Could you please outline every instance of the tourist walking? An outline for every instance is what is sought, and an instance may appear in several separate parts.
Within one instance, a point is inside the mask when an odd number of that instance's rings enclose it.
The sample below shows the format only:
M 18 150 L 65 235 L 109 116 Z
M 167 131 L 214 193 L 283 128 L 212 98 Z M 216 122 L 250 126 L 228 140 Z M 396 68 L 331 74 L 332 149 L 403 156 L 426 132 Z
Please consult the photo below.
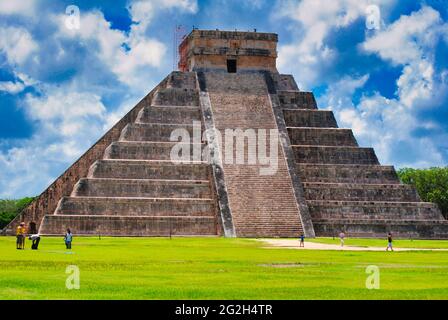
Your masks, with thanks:
M 26 249 L 25 248 L 25 236 L 26 232 L 25 223 L 23 222 L 22 221 L 18 227 L 17 226 L 16 235 L 17 238 L 16 243 L 16 248 L 20 250 Z
M 66 249 L 71 249 L 72 242 L 73 236 L 70 229 L 68 228 L 65 235 L 64 240 L 66 245 Z
M 342 230 L 341 233 L 339 235 L 341 247 L 344 247 L 344 244 L 345 234 Z
M 388 244 L 386 250 L 387 252 L 390 248 L 391 251 L 395 251 L 393 249 L 393 243 L 392 245 L 393 240 L 392 235 L 389 231 L 388 236 Z
M 304 241 L 305 237 L 303 233 L 302 233 L 299 238 L 300 240 L 299 248 L 300 247 L 304 247 Z

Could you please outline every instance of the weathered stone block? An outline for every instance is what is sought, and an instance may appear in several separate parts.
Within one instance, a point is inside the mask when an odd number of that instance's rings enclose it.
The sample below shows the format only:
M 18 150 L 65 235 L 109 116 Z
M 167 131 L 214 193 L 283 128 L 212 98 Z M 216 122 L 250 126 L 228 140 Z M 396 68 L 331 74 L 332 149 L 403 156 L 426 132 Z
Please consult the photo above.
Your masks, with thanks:
M 337 124 L 334 115 L 332 111 L 318 110 L 294 109 L 284 109 L 283 112 L 286 126 L 291 127 L 307 127 L 330 128 L 337 128 Z
M 292 109 L 317 109 L 316 101 L 312 92 L 307 92 L 297 91 L 278 91 L 278 96 L 281 104 L 283 108 Z
M 60 215 L 94 215 L 117 216 L 176 216 L 185 217 L 192 216 L 204 216 L 215 217 L 215 210 L 214 201 L 209 199 L 193 199 L 161 198 L 135 198 L 113 197 L 65 197 L 61 199 L 55 214 Z
M 146 107 L 142 109 L 136 122 L 139 123 L 158 123 L 165 124 L 167 123 L 193 125 L 193 121 L 201 121 L 201 113 L 199 107 L 171 106 L 153 106 L 149 107 Z
M 89 177 L 96 178 L 107 178 L 130 179 L 152 179 L 175 180 L 209 180 L 211 175 L 209 165 L 205 163 L 194 163 L 188 164 L 178 163 L 174 163 L 170 161 L 149 161 L 127 160 L 98 160 L 91 168 L 89 175 Z
M 410 202 L 416 202 L 420 201 L 415 188 L 409 185 L 399 184 L 358 184 L 336 183 L 314 183 L 306 182 L 304 185 L 306 197 L 310 200 L 343 200 L 347 201 L 351 200 L 366 201 L 387 201 Z
M 139 124 L 135 123 L 127 125 L 123 130 L 122 134 L 120 137 L 119 141 L 138 141 L 161 142 L 167 142 L 174 141 L 170 139 L 178 139 L 178 135 L 171 135 L 176 131 L 188 133 L 191 142 L 194 134 L 194 130 L 196 130 L 196 134 L 199 134 L 199 143 L 202 139 L 202 128 L 199 121 L 194 129 L 193 123 L 187 124 Z
M 75 185 L 72 196 L 91 197 L 132 197 L 177 198 L 205 198 L 212 199 L 209 181 L 169 180 L 131 179 L 107 179 L 83 178 Z
M 289 137 L 292 145 L 305 145 L 328 146 L 358 146 L 357 142 L 353 135 L 352 131 L 349 129 L 321 128 L 288 128 Z
M 293 146 L 297 163 L 311 163 L 334 164 L 362 164 L 375 165 L 379 164 L 378 160 L 373 149 L 371 148 L 347 147 L 323 146 Z
M 167 88 L 165 89 L 160 89 L 155 93 L 153 101 L 153 105 L 166 106 L 199 106 L 199 100 L 198 93 L 196 90 L 177 88 Z
M 369 165 L 347 164 L 297 164 L 297 169 L 303 182 L 343 183 L 370 183 L 374 184 L 383 183 L 391 184 L 396 183 L 400 183 L 396 172 L 392 166 Z
M 56 235 L 63 234 L 67 228 L 71 228 L 73 233 L 79 235 L 92 235 L 137 236 L 170 236 L 168 235 L 181 236 L 215 235 L 219 232 L 215 217 L 164 217 L 120 216 L 102 216 L 94 215 L 90 216 L 62 215 L 48 215 L 44 217 L 43 226 L 41 230 L 41 234 Z
M 393 219 L 397 221 L 402 220 L 440 220 L 440 212 L 435 204 L 420 202 L 402 202 L 382 201 L 358 201 L 314 200 L 309 200 L 308 203 L 311 215 L 315 220 L 324 219 L 333 219 L 334 222 L 338 219 L 349 219 L 353 220 L 360 219 L 366 220 L 368 219 L 372 221 L 388 219 Z

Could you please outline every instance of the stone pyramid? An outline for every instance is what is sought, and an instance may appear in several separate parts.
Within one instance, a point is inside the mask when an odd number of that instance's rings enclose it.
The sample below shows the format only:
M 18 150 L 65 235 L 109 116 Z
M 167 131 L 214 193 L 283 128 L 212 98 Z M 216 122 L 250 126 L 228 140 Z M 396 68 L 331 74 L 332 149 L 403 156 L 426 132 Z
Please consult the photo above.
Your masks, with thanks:
M 307 236 L 332 236 L 343 230 L 350 236 L 379 237 L 390 231 L 398 237 L 429 238 L 448 238 L 448 223 L 434 204 L 422 202 L 413 187 L 401 184 L 393 167 L 380 165 L 373 149 L 359 146 L 351 130 L 338 128 L 333 112 L 318 109 L 312 93 L 300 91 L 292 76 L 279 74 L 276 69 L 277 35 L 270 33 L 193 30 L 180 45 L 180 71 L 171 73 L 15 219 L 3 232 L 11 234 L 20 221 L 36 224 L 41 234 L 60 235 L 69 227 L 77 235 L 156 236 L 181 235 L 259 237 L 296 237 L 302 232 Z M 270 156 L 276 156 L 275 171 L 270 174 L 260 174 L 266 163 L 230 163 L 224 155 L 224 144 L 229 140 L 218 137 L 227 129 L 254 130 L 258 142 L 266 138 L 261 132 L 278 132 L 277 148 L 270 150 Z M 172 150 L 179 143 L 171 137 L 178 128 L 194 138 L 186 158 L 173 161 Z M 200 150 L 209 157 L 194 157 L 195 150 Z M 252 150 L 261 151 L 244 145 L 248 159 Z M 243 141 L 249 141 L 250 136 L 243 136 Z

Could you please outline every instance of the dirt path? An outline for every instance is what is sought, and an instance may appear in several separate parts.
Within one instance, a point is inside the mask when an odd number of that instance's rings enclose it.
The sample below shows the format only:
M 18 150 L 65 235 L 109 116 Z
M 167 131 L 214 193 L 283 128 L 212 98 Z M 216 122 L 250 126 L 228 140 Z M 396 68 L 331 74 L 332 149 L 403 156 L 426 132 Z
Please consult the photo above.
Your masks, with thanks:
M 343 247 L 339 245 L 332 244 L 328 244 L 309 242 L 305 242 L 305 247 L 299 247 L 299 241 L 296 239 L 260 239 L 259 241 L 266 243 L 268 248 L 282 248 L 304 250 L 328 250 L 351 251 L 385 251 L 386 246 L 382 247 L 365 247 L 351 246 L 347 245 Z M 448 251 L 448 249 L 438 249 L 416 248 L 394 248 L 394 251 Z

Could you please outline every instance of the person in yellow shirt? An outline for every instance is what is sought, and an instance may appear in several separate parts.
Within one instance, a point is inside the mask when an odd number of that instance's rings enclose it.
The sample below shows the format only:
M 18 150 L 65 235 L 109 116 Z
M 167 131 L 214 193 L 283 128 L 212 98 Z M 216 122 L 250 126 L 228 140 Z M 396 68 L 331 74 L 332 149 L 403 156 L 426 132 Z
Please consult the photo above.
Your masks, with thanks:
M 19 226 L 17 228 L 16 233 L 17 239 L 16 243 L 17 249 L 24 249 L 25 247 L 25 236 L 26 232 L 25 223 L 23 222 L 21 222 Z

